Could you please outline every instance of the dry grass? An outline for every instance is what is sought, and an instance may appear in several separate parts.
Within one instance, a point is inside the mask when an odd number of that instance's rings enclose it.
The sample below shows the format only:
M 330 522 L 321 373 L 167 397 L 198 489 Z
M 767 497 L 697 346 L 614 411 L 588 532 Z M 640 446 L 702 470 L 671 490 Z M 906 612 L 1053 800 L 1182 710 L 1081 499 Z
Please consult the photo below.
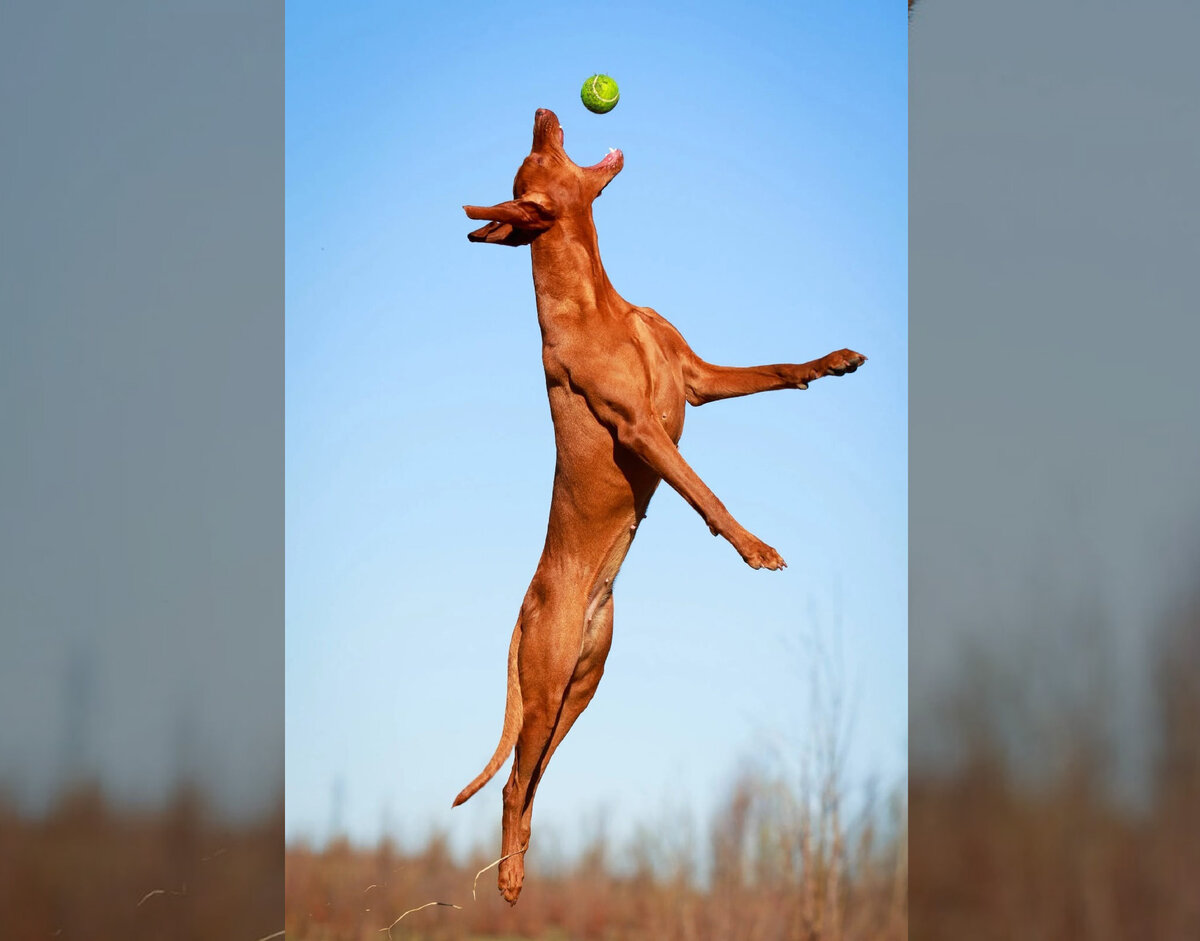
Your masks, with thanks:
M 229 826 L 212 820 L 197 793 L 183 789 L 165 811 L 141 812 L 113 808 L 95 786 L 80 786 L 41 820 L 28 820 L 0 800 L 0 934 L 7 938 L 97 939 L 196 941 L 219 938 L 231 941 L 255 941 L 280 930 L 283 880 L 282 811 L 257 825 Z
M 1187 941 L 1200 937 L 1200 710 L 1200 604 L 1171 624 L 1162 637 L 1154 685 L 1158 708 L 1150 727 L 1142 731 L 1158 745 L 1153 782 L 1140 807 L 1115 800 L 1110 785 L 1114 759 L 1101 728 L 1103 698 L 1076 712 L 1070 723 L 1073 734 L 1059 757 L 1057 773 L 1035 786 L 1015 775 L 1019 758 L 981 718 L 1007 715 L 1005 702 L 1019 702 L 1025 691 L 1017 677 L 992 690 L 997 698 L 979 702 L 976 717 L 966 730 L 971 757 L 951 775 L 913 774 L 910 790 L 914 839 L 911 917 L 914 936 L 931 941 L 1026 939 L 1033 941 L 1136 939 L 1140 941 Z M 1041 724 L 1062 720 L 1063 716 L 1043 713 L 1030 718 Z M 1022 722 L 1017 728 L 1030 740 L 1038 729 Z
M 904 801 L 899 796 L 886 808 L 869 805 L 850 827 L 842 827 L 839 795 L 832 791 L 805 797 L 785 781 L 743 776 L 732 788 L 701 849 L 689 835 L 695 831 L 681 819 L 664 828 L 641 828 L 629 846 L 614 847 L 600 834 L 571 862 L 549 863 L 534 856 L 520 903 L 511 909 L 489 884 L 481 886 L 477 903 L 469 896 L 475 873 L 490 860 L 482 853 L 455 860 L 443 839 L 435 837 L 422 849 L 404 853 L 387 841 L 374 848 L 354 848 L 343 841 L 319 852 L 295 845 L 287 853 L 287 937 L 299 941 L 375 941 L 398 914 L 432 898 L 460 902 L 462 911 L 433 908 L 411 914 L 393 929 L 393 937 L 439 941 L 494 939 L 677 941 L 794 941 L 902 941 L 907 938 Z

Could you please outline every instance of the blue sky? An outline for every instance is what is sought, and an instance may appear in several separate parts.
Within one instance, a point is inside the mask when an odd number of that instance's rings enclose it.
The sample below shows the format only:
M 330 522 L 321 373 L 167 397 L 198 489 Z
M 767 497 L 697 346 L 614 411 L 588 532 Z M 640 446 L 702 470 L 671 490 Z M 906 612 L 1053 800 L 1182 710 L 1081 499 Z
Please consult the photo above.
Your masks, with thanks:
M 745 761 L 794 760 L 812 728 L 809 689 L 817 645 L 837 661 L 852 722 L 846 769 L 852 784 L 904 779 L 907 738 L 907 22 L 898 5 L 886 0 L 848 5 L 604 5 L 604 20 L 587 21 L 581 7 L 289 3 L 287 26 L 286 641 L 288 835 L 323 840 L 335 810 L 353 838 L 374 841 L 384 826 L 406 841 L 443 829 L 459 847 L 495 840 L 504 772 L 461 809 L 449 802 L 490 756 L 501 727 L 507 642 L 544 538 L 554 454 L 527 249 L 469 244 L 462 204 L 502 202 L 530 145 L 534 109 L 551 107 L 564 123 L 566 151 L 583 165 L 621 147 L 626 166 L 594 206 L 602 257 L 617 291 L 667 317 L 706 360 L 732 365 L 807 360 L 849 346 L 871 358 L 855 376 L 689 410 L 681 452 L 744 526 L 781 551 L 790 566 L 783 573 L 752 572 L 668 486 L 660 487 L 615 588 L 615 642 L 598 695 L 556 755 L 538 795 L 534 829 L 567 841 L 602 810 L 617 834 L 675 808 L 706 815 Z M 602 70 L 620 82 L 622 101 L 610 115 L 590 115 L 578 100 L 583 78 Z

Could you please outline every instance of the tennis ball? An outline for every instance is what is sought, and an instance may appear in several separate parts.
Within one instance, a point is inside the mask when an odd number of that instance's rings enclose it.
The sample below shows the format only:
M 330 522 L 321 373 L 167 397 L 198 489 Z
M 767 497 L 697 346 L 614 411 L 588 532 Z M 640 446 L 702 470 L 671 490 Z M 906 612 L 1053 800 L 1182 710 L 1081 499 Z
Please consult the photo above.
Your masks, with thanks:
M 619 98 L 619 91 L 617 82 L 608 75 L 597 74 L 588 78 L 584 83 L 581 90 L 581 98 L 584 105 L 589 111 L 600 114 L 609 112 L 617 105 Z

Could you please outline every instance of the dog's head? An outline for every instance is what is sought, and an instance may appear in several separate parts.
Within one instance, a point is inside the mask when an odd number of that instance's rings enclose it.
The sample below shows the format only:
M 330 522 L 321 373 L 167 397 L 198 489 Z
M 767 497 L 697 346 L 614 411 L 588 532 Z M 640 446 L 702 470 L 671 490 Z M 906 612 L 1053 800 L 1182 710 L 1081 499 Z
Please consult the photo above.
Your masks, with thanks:
M 623 156 L 620 150 L 611 150 L 600 162 L 588 167 L 579 167 L 567 155 L 563 147 L 563 130 L 555 114 L 547 109 L 538 109 L 535 115 L 532 150 L 517 172 L 513 187 L 513 199 L 490 207 L 464 206 L 467 217 L 477 220 L 489 220 L 488 224 L 468 234 L 468 240 L 516 246 L 529 244 L 559 220 L 588 211 L 593 201 L 623 167 Z

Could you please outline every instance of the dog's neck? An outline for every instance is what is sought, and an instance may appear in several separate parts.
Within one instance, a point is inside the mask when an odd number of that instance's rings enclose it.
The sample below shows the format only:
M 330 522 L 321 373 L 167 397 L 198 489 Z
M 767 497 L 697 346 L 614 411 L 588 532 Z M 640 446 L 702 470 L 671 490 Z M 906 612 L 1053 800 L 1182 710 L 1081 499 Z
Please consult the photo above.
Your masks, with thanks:
M 545 341 L 550 342 L 559 331 L 577 330 L 581 320 L 585 321 L 613 308 L 613 303 L 621 300 L 608 278 L 601 261 L 596 231 L 589 206 L 585 213 L 561 218 L 547 231 L 538 236 L 531 244 L 531 256 L 539 322 Z

